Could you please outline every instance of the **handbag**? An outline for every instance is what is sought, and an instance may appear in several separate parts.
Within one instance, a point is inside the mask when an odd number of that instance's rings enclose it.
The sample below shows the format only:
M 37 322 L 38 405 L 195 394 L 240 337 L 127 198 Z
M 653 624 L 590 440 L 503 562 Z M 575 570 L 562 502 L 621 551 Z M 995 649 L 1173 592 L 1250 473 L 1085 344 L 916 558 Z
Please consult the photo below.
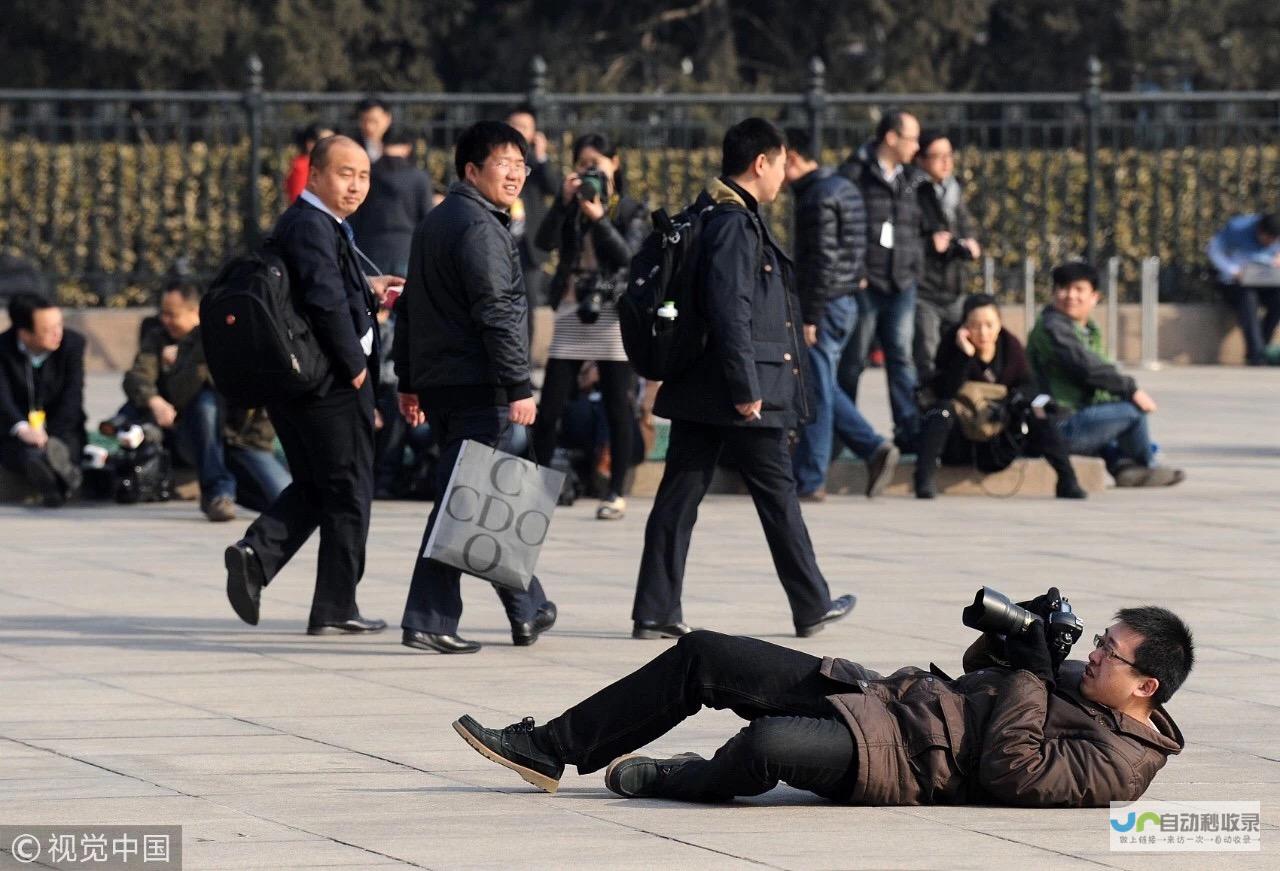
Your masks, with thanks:
M 563 485 L 564 472 L 540 465 L 469 439 L 463 443 L 444 494 L 438 494 L 439 504 L 434 525 L 421 557 L 436 560 L 500 586 L 519 591 L 529 589 L 539 552 L 548 532 L 552 514 Z
M 965 437 L 971 441 L 980 442 L 990 441 L 1004 431 L 1007 420 L 1007 409 L 1008 389 L 1005 385 L 971 380 L 963 383 L 957 392 L 953 403 L 954 413 Z

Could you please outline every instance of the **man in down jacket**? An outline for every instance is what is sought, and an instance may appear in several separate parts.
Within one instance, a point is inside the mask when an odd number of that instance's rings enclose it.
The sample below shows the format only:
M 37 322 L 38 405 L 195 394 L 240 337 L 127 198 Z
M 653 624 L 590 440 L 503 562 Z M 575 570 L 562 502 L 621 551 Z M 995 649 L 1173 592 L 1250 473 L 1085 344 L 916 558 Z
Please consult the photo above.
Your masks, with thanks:
M 1106 807 L 1110 802 L 1138 800 L 1168 758 L 1182 750 L 1184 738 L 1163 705 L 1188 675 L 1194 658 L 1191 632 L 1175 614 L 1157 606 L 1120 609 L 1113 624 L 1095 637 L 1087 661 L 1056 662 L 1041 621 L 1003 644 L 984 634 L 965 655 L 965 673 L 953 680 L 934 665 L 927 670 L 908 666 L 885 676 L 845 659 L 813 656 L 754 639 L 697 630 L 633 673 L 539 726 L 530 717 L 505 729 L 487 729 L 466 715 L 454 727 L 478 751 L 548 792 L 555 792 L 565 764 L 575 764 L 580 775 L 607 766 L 606 787 L 624 797 L 657 797 L 690 801 L 718 801 L 764 793 L 781 781 L 837 802 L 870 805 L 991 804 L 1033 807 Z M 660 760 L 632 753 L 704 707 L 732 710 L 750 723 L 707 760 L 689 753 Z M 1050 593 L 1027 604 L 1043 616 Z

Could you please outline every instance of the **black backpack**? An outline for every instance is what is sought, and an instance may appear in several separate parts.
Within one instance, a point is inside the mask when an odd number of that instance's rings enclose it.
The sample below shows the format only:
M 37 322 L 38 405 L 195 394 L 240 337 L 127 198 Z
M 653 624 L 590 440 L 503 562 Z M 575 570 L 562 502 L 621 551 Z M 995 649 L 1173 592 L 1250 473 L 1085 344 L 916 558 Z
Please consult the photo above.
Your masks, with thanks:
M 220 269 L 200 303 L 201 336 L 209 371 L 219 392 L 232 404 L 251 408 L 304 395 L 316 389 L 329 372 L 329 364 L 308 323 L 294 302 L 286 266 L 269 241 L 252 253 L 233 257 Z
M 672 217 L 660 209 L 651 215 L 654 228 L 631 261 L 628 285 L 617 302 L 623 344 L 632 368 L 643 378 L 656 381 L 667 380 L 690 369 L 705 349 L 708 337 L 707 325 L 698 292 L 699 244 L 702 232 L 713 213 L 743 208 L 734 203 L 715 203 L 705 191 L 694 203 Z M 759 244 L 757 257 L 763 257 L 763 239 L 753 220 Z
M 658 381 L 666 380 L 690 368 L 704 349 L 707 338 L 706 324 L 696 298 L 697 245 L 703 227 L 716 206 L 704 193 L 695 203 L 673 216 L 660 209 L 652 213 L 653 229 L 631 261 L 627 288 L 616 300 L 623 344 L 632 367 L 643 378 Z M 668 302 L 675 308 L 674 317 L 660 318 L 659 311 Z

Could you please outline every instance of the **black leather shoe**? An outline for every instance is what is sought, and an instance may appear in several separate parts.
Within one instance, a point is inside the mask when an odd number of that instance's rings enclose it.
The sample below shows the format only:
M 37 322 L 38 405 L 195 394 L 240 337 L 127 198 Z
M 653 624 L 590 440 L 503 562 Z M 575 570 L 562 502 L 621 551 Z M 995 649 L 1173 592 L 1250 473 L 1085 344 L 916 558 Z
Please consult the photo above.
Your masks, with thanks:
M 694 753 L 684 753 L 668 759 L 657 759 L 637 754 L 628 754 L 614 759 L 606 769 L 605 784 L 610 791 L 625 798 L 660 796 L 662 784 L 675 770 L 690 762 L 706 760 Z
M 407 647 L 422 650 L 429 650 L 444 654 L 459 654 L 474 653 L 480 650 L 482 645 L 477 642 L 467 640 L 455 635 L 428 633 L 405 629 L 402 636 L 402 644 Z
M 376 633 L 385 629 L 387 625 L 385 621 L 376 618 L 370 619 L 358 615 L 352 618 L 342 621 L 314 623 L 309 625 L 307 629 L 307 635 L 349 634 Z
M 852 611 L 856 604 L 857 598 L 852 594 L 846 594 L 833 601 L 830 607 L 822 617 L 814 623 L 796 626 L 796 633 L 798 637 L 809 637 L 818 633 L 828 624 L 844 618 Z
M 664 624 L 654 621 L 634 620 L 632 636 L 633 639 L 641 639 L 678 638 L 693 631 L 692 627 L 680 622 Z
M 245 622 L 251 625 L 258 625 L 261 588 L 267 584 L 257 554 L 242 540 L 225 549 L 224 560 L 227 571 L 227 596 L 236 614 Z
M 564 765 L 536 745 L 532 735 L 535 724 L 533 718 L 527 717 L 520 722 L 500 730 L 485 728 L 467 714 L 454 722 L 453 727 L 466 742 L 485 757 L 516 772 L 528 782 L 553 795 L 558 788 Z
M 541 633 L 553 627 L 558 616 L 556 607 L 553 602 L 549 601 L 540 606 L 532 622 L 511 623 L 512 638 L 514 646 L 529 646 L 533 644 Z

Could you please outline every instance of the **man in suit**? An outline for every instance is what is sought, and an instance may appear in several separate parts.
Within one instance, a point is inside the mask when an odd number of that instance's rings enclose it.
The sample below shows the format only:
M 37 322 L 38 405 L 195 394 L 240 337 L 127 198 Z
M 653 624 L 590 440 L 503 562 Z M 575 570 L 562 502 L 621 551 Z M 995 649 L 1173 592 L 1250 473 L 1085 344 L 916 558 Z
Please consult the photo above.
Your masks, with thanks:
M 523 454 L 536 413 L 530 377 L 527 300 L 516 244 L 509 231 L 510 208 L 520 194 L 528 173 L 525 140 L 515 129 L 501 122 L 479 122 L 463 132 L 455 149 L 455 170 L 459 180 L 415 232 L 405 293 L 398 303 L 393 355 L 400 386 L 399 407 L 410 427 L 428 420 L 440 451 L 437 494 L 444 494 L 463 442 L 469 439 L 514 454 Z M 402 625 L 404 646 L 447 654 L 475 653 L 482 645 L 456 635 L 462 610 L 459 569 L 422 557 L 442 503 L 437 499 L 418 550 Z M 514 646 L 528 646 L 555 623 L 557 613 L 535 576 L 527 592 L 496 588 L 509 620 Z
M 800 307 L 793 295 L 792 263 L 774 239 L 758 208 L 775 200 L 785 177 L 786 150 L 782 133 L 768 121 L 752 117 L 730 128 L 724 138 L 722 172 L 698 201 L 701 208 L 714 204 L 701 235 L 697 279 L 709 332 L 704 355 L 685 372 L 667 380 L 659 390 L 653 412 L 672 421 L 664 474 L 648 519 L 632 616 L 634 638 L 678 637 L 692 630 L 682 622 L 680 595 L 686 559 L 698 505 L 709 487 L 721 449 L 728 449 L 752 494 L 799 637 L 807 637 L 851 612 L 856 598 L 848 594 L 834 601 L 818 567 L 801 513 L 788 448 L 788 430 L 810 415 L 803 376 Z
M 354 593 L 363 571 L 373 488 L 374 402 L 378 333 L 373 313 L 387 287 L 402 280 L 390 275 L 366 277 L 361 270 L 347 218 L 361 205 L 369 188 L 370 162 L 362 147 L 348 137 L 336 136 L 319 141 L 313 149 L 307 188 L 277 222 L 271 242 L 287 266 L 291 288 L 330 363 L 330 374 L 312 394 L 267 406 L 285 452 L 294 480 L 250 527 L 242 540 L 226 549 L 227 593 L 235 612 L 252 626 L 258 623 L 260 593 L 317 528 L 320 532 L 317 579 L 307 633 L 312 634 L 379 632 L 386 622 L 360 616 Z
M 45 506 L 59 507 L 78 490 L 80 482 L 80 458 L 85 442 L 83 400 L 85 340 L 78 332 L 64 330 L 62 312 L 55 304 L 32 292 L 14 294 L 8 305 L 11 328 L 0 335 L 0 465 L 24 477 L 40 494 Z

